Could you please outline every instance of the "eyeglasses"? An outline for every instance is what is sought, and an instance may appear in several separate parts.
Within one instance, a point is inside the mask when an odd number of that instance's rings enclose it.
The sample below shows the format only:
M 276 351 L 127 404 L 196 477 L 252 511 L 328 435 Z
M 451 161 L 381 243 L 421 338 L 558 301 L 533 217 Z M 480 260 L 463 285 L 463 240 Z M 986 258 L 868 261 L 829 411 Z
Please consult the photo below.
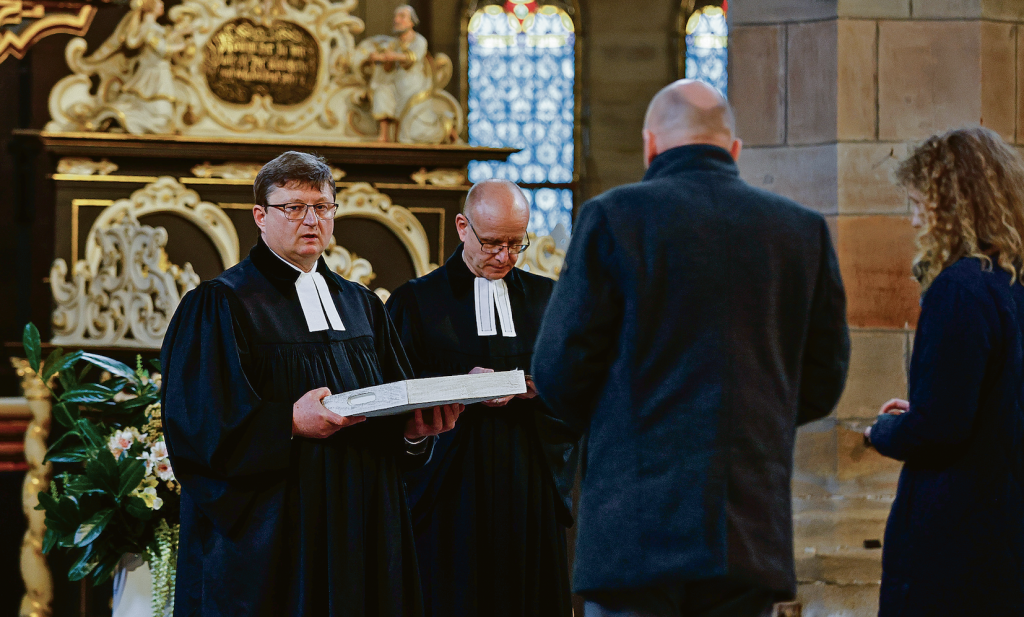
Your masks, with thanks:
M 501 243 L 487 242 L 482 241 L 476 231 L 471 222 L 467 217 L 466 220 L 473 234 L 478 241 L 483 252 L 489 254 L 499 254 L 503 249 L 507 250 L 509 255 L 517 255 L 525 251 L 530 245 L 528 235 L 525 244 L 518 244 L 510 245 Z
M 326 203 L 308 204 L 301 202 L 293 202 L 282 204 L 267 204 L 262 207 L 280 208 L 287 219 L 291 221 L 299 221 L 304 220 L 308 209 L 312 208 L 316 216 L 321 220 L 330 220 L 334 218 L 339 206 L 337 203 Z

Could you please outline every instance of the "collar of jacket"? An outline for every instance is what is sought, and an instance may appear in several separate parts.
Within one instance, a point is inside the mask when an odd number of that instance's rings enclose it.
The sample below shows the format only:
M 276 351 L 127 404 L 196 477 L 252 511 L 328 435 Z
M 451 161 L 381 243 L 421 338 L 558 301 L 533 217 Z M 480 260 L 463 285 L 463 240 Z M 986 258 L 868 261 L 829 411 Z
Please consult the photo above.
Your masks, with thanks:
M 652 161 L 643 179 L 647 180 L 692 171 L 704 171 L 735 176 L 739 175 L 738 167 L 727 150 L 717 146 L 702 144 L 675 147 L 658 154 Z
M 454 295 L 458 297 L 472 292 L 476 275 L 471 272 L 463 259 L 463 244 L 460 243 L 453 253 L 448 259 L 444 266 L 450 286 Z M 523 290 L 521 273 L 517 267 L 513 267 L 503 279 L 509 287 L 519 291 Z
M 295 283 L 299 276 L 299 271 L 291 267 L 271 252 L 260 235 L 255 246 L 250 251 L 249 258 L 259 271 L 276 287 L 284 293 L 293 292 Z M 316 271 L 322 275 L 330 287 L 337 291 L 343 291 L 343 287 L 337 274 L 330 269 L 321 255 L 318 259 Z

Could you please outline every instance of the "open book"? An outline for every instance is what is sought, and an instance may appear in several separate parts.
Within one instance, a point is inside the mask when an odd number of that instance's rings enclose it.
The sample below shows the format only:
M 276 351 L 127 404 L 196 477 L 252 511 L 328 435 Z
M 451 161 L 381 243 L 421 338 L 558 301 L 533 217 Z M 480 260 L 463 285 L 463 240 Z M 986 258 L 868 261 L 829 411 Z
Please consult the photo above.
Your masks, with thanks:
M 326 397 L 322 402 L 327 409 L 341 416 L 362 416 L 373 417 L 397 414 L 416 409 L 454 403 L 471 404 L 487 400 L 525 393 L 527 389 L 524 372 L 520 370 L 406 380 L 364 388 Z

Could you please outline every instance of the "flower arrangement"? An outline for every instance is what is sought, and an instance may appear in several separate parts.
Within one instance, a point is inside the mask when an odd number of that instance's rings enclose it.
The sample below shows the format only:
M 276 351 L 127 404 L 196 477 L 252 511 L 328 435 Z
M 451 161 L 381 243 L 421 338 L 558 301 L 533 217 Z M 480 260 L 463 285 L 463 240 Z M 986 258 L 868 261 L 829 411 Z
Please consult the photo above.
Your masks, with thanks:
M 44 554 L 57 547 L 68 550 L 74 559 L 68 578 L 75 581 L 90 576 L 96 585 L 110 578 L 124 554 L 139 553 L 149 562 L 153 579 L 153 614 L 162 615 L 167 607 L 173 608 L 174 570 L 177 549 L 180 487 L 174 477 L 162 431 L 158 373 L 150 374 L 138 357 L 136 368 L 106 357 L 80 351 L 66 354 L 59 347 L 42 361 L 39 334 L 33 323 L 26 326 L 22 340 L 29 363 L 54 397 L 53 418 L 67 430 L 50 446 L 45 459 L 71 467 L 54 478 L 48 491 L 40 491 L 38 509 L 46 511 L 46 531 L 43 544 Z M 97 381 L 85 381 L 93 367 L 102 370 Z

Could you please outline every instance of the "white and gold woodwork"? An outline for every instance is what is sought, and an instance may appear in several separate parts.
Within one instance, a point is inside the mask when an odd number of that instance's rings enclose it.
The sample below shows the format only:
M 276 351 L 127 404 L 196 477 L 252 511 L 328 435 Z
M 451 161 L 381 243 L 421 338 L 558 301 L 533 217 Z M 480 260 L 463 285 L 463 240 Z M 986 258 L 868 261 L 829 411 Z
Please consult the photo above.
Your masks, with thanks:
M 54 260 L 49 281 L 56 306 L 52 314 L 55 344 L 69 347 L 92 346 L 158 349 L 169 322 L 182 296 L 200 282 L 190 264 L 177 265 L 169 263 L 165 249 L 168 239 L 166 229 L 142 224 L 139 219 L 151 214 L 167 213 L 182 217 L 200 229 L 214 244 L 225 270 L 239 262 L 240 249 L 236 230 L 220 205 L 201 200 L 199 194 L 172 177 L 161 177 L 133 193 L 130 198 L 114 201 L 99 214 L 87 236 L 84 257 L 70 268 L 64 259 Z M 417 277 L 438 267 L 429 260 L 429 241 L 422 225 L 410 210 L 392 203 L 390 198 L 367 183 L 357 183 L 338 192 L 338 218 L 361 217 L 381 223 L 391 231 L 407 249 Z M 371 262 L 352 253 L 332 240 L 323 257 L 331 268 L 345 278 L 368 286 L 375 276 Z M 390 291 L 378 288 L 376 293 L 385 300 Z
M 378 132 L 372 109 L 373 94 L 366 59 L 379 37 L 373 37 L 356 46 L 354 36 L 364 31 L 363 21 L 351 14 L 357 1 L 302 0 L 188 0 L 170 9 L 166 26 L 156 20 L 165 12 L 162 0 L 132 0 L 131 9 L 108 39 L 90 54 L 84 38 L 71 39 L 64 54 L 73 74 L 59 81 L 50 93 L 49 106 L 52 119 L 44 130 L 53 133 L 108 132 L 209 137 L 280 138 L 325 138 L 333 142 L 376 141 Z M 452 63 L 445 54 L 420 58 L 425 78 L 399 115 L 398 142 L 440 144 L 456 143 L 465 123 L 463 108 L 444 89 L 452 75 Z M 401 126 L 420 128 L 402 131 Z

